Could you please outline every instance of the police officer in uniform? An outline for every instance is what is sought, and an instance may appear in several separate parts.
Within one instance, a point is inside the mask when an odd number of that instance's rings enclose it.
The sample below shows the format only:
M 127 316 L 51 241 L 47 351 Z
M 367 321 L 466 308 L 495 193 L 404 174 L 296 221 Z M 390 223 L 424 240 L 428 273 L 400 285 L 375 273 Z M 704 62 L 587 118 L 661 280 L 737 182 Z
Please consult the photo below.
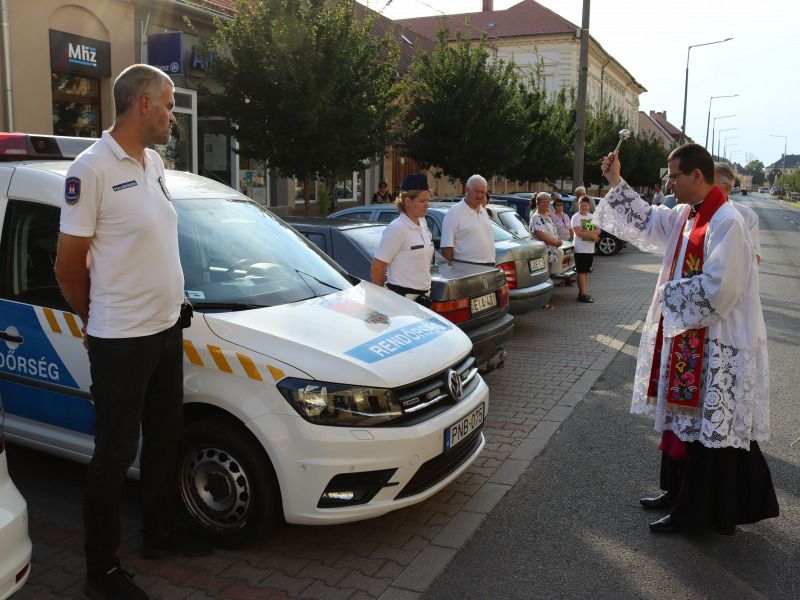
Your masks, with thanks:
M 429 205 L 430 193 L 426 174 L 416 174 L 405 177 L 400 185 L 401 193 L 395 201 L 400 216 L 390 223 L 385 230 L 371 266 L 371 280 L 374 284 L 387 287 L 394 292 L 424 304 L 429 294 L 431 281 L 430 270 L 434 248 L 432 237 L 425 218 Z M 388 266 L 388 278 L 386 272 Z

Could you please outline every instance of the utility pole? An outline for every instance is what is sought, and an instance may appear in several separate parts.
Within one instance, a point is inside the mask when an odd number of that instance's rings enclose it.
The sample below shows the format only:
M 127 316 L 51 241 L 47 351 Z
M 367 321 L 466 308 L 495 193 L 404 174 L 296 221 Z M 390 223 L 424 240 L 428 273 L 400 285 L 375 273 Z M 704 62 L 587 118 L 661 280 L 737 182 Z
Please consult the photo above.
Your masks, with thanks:
M 578 91 L 577 98 L 577 110 L 573 172 L 572 179 L 573 189 L 583 184 L 583 169 L 585 145 L 586 123 L 586 105 L 588 70 L 589 36 L 590 0 L 583 0 L 583 10 L 580 47 Z

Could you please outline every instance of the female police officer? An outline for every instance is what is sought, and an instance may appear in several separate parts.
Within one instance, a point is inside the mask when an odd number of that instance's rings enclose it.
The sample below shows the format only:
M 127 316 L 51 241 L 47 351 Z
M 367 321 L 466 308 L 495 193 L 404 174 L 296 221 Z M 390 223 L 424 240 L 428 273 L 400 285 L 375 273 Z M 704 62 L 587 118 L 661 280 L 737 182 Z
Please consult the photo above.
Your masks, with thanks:
M 424 173 L 406 176 L 400 184 L 401 193 L 395 201 L 400 216 L 389 224 L 385 230 L 371 266 L 371 282 L 380 286 L 386 285 L 390 290 L 414 300 L 427 298 L 431 282 L 430 267 L 434 250 L 431 234 L 427 226 L 425 216 L 427 212 L 430 198 L 427 177 Z M 388 266 L 388 277 L 385 275 Z

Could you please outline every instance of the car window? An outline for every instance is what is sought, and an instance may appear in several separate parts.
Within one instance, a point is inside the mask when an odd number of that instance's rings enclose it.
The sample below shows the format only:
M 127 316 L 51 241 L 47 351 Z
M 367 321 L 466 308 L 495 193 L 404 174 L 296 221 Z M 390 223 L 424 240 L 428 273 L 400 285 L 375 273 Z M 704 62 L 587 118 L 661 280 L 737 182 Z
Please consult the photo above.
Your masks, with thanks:
M 301 232 L 306 238 L 323 251 L 327 253 L 327 244 L 325 236 L 323 234 L 312 232 Z
M 526 239 L 530 237 L 530 233 L 527 226 L 521 217 L 514 211 L 500 211 L 498 215 L 502 223 L 506 228 L 519 237 Z
M 341 233 L 348 238 L 371 259 L 374 258 L 386 227 L 384 226 L 375 226 L 373 227 L 360 227 L 341 230 Z
M 3 298 L 23 303 L 62 310 L 72 311 L 62 295 L 54 271 L 59 230 L 60 211 L 58 207 L 18 200 L 10 200 L 7 205 L 0 254 L 1 263 L 0 288 Z
M 441 240 L 441 231 L 437 222 L 430 216 L 426 215 L 426 220 L 428 227 L 431 232 L 435 247 L 439 247 Z
M 258 204 L 237 199 L 192 199 L 172 201 L 178 215 L 179 248 L 187 296 L 194 302 L 229 303 L 240 302 L 270 306 L 288 303 L 323 295 L 353 286 L 345 272 L 322 252 Z
M 399 217 L 399 213 L 395 210 L 391 210 L 387 211 L 379 211 L 378 214 L 377 221 L 384 222 L 388 223 L 393 221 Z
M 491 221 L 492 227 L 493 227 L 494 239 L 495 242 L 514 239 L 517 239 L 511 232 L 499 225 L 493 221 Z

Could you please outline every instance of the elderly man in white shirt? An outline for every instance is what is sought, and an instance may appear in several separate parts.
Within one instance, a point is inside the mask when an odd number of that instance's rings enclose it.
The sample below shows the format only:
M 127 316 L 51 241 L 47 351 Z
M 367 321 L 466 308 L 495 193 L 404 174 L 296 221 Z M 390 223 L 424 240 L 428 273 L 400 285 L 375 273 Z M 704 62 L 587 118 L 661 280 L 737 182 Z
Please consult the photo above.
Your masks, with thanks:
M 490 218 L 484 206 L 487 190 L 487 181 L 481 176 L 476 174 L 469 178 L 466 185 L 467 193 L 464 199 L 447 212 L 442 227 L 441 250 L 447 259 L 479 264 L 494 265 L 495 255 L 494 236 Z

